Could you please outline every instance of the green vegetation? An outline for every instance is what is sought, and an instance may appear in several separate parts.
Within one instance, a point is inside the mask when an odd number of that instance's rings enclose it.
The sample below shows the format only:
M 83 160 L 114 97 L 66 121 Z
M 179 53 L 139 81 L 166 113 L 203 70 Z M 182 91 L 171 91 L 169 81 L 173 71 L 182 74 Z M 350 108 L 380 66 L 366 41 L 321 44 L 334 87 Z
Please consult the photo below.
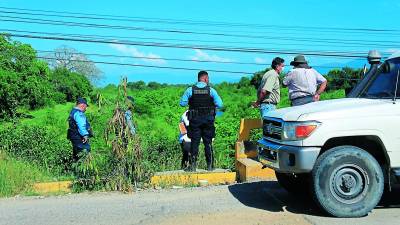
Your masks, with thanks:
M 341 69 L 336 69 L 329 71 L 327 75 L 326 76 L 328 79 L 329 84 L 327 88 L 327 90 L 348 89 L 350 89 L 355 86 L 358 81 L 361 77 L 362 73 L 362 69 L 359 69 L 355 70 L 351 68 L 346 67 Z
M 36 56 L 36 51 L 29 45 L 14 41 L 5 36 L 0 34 L 0 120 L 9 120 L 24 116 L 23 109 L 31 110 L 59 103 L 64 103 L 67 101 L 74 101 L 77 96 L 88 96 L 92 89 L 92 86 L 85 76 L 80 74 L 71 72 L 63 68 L 58 68 L 51 70 L 46 62 L 39 60 Z
M 0 152 L 0 197 L 4 197 L 13 196 L 20 193 L 26 193 L 31 192 L 31 187 L 34 182 L 51 180 L 52 176 L 39 168 L 27 162 L 16 160 L 12 158 L 6 156 L 5 154 Z

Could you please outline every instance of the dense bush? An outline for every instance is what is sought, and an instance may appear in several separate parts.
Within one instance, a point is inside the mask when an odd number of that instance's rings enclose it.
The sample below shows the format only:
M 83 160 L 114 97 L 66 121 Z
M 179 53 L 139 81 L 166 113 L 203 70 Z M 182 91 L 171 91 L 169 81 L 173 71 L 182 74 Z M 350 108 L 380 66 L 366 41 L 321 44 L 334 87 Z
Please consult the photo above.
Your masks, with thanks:
M 30 162 L 47 169 L 55 174 L 62 174 L 70 171 L 71 148 L 67 140 L 64 135 L 62 137 L 57 136 L 46 127 L 42 126 L 22 126 L 18 127 L 7 127 L 9 128 L 0 130 L 0 149 L 12 157 Z
M 16 91 L 19 89 L 19 81 L 18 83 L 19 78 L 17 73 L 0 70 L 0 118 L 3 118 L 7 116 L 14 117 L 15 117 L 17 112 L 17 108 L 20 103 L 20 101 L 22 98 L 22 94 L 20 91 Z

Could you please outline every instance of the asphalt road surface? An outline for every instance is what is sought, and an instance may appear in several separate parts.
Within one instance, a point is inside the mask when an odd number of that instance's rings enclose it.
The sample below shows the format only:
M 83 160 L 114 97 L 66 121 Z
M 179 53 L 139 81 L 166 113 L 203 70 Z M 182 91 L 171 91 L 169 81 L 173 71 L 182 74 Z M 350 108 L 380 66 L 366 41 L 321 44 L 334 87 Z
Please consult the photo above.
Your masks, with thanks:
M 265 181 L 222 186 L 160 190 L 147 190 L 130 194 L 116 193 L 96 193 L 74 194 L 46 197 L 19 197 L 0 199 L 0 224 L 11 225 L 15 224 L 38 225 L 55 224 L 59 225 L 80 224 L 127 224 L 188 225 L 207 224 L 232 225 L 241 224 L 245 225 L 258 224 L 342 224 L 356 225 L 363 224 L 400 224 L 400 188 L 388 194 L 376 209 L 366 217 L 349 219 L 332 218 L 321 212 L 307 195 L 299 196 L 290 195 L 285 191 L 274 181 Z

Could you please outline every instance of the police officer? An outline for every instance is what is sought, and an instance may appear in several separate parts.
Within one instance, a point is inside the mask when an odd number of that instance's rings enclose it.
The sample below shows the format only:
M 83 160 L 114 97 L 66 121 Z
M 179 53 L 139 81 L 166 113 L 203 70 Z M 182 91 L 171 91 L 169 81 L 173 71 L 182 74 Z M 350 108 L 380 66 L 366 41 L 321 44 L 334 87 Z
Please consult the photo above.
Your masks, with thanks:
M 79 160 L 79 155 L 82 151 L 87 153 L 90 151 L 89 137 L 93 136 L 91 128 L 89 123 L 84 113 L 88 106 L 87 102 L 85 98 L 78 98 L 76 105 L 71 111 L 68 118 L 69 127 L 67 133 L 67 138 L 71 141 L 73 148 L 73 161 L 76 162 Z
M 197 158 L 200 141 L 202 138 L 205 148 L 205 153 L 207 164 L 207 170 L 212 171 L 214 168 L 214 160 L 212 146 L 212 140 L 215 136 L 215 128 L 214 124 L 216 112 L 216 108 L 221 108 L 223 103 L 221 98 L 215 90 L 209 86 L 209 77 L 207 71 L 200 71 L 198 74 L 198 82 L 194 85 L 186 90 L 181 98 L 180 105 L 184 107 L 189 106 L 189 110 L 188 114 L 189 120 L 189 124 L 188 135 L 192 142 L 189 154 L 189 166 L 185 171 L 196 171 Z

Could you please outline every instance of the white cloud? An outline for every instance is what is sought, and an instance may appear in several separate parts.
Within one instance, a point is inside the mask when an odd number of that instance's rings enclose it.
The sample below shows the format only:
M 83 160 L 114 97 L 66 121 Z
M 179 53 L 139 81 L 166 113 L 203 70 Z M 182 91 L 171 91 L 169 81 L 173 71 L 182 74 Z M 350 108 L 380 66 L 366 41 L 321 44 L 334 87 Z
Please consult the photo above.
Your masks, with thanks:
M 196 55 L 189 57 L 193 60 L 209 61 L 224 62 L 233 62 L 233 60 L 228 58 L 224 58 L 216 55 L 210 55 L 207 53 L 199 49 L 195 49 Z
M 158 55 L 155 54 L 150 52 L 151 53 L 147 53 L 139 51 L 137 48 L 130 46 L 119 44 L 109 44 L 110 47 L 122 53 L 135 57 L 143 57 L 138 60 L 155 64 L 167 64 L 167 62 Z
M 253 60 L 257 63 L 263 64 L 267 63 L 267 60 L 263 58 L 257 57 Z
M 391 54 L 392 54 L 396 52 L 399 52 L 400 50 L 400 49 L 388 49 L 384 51 Z

